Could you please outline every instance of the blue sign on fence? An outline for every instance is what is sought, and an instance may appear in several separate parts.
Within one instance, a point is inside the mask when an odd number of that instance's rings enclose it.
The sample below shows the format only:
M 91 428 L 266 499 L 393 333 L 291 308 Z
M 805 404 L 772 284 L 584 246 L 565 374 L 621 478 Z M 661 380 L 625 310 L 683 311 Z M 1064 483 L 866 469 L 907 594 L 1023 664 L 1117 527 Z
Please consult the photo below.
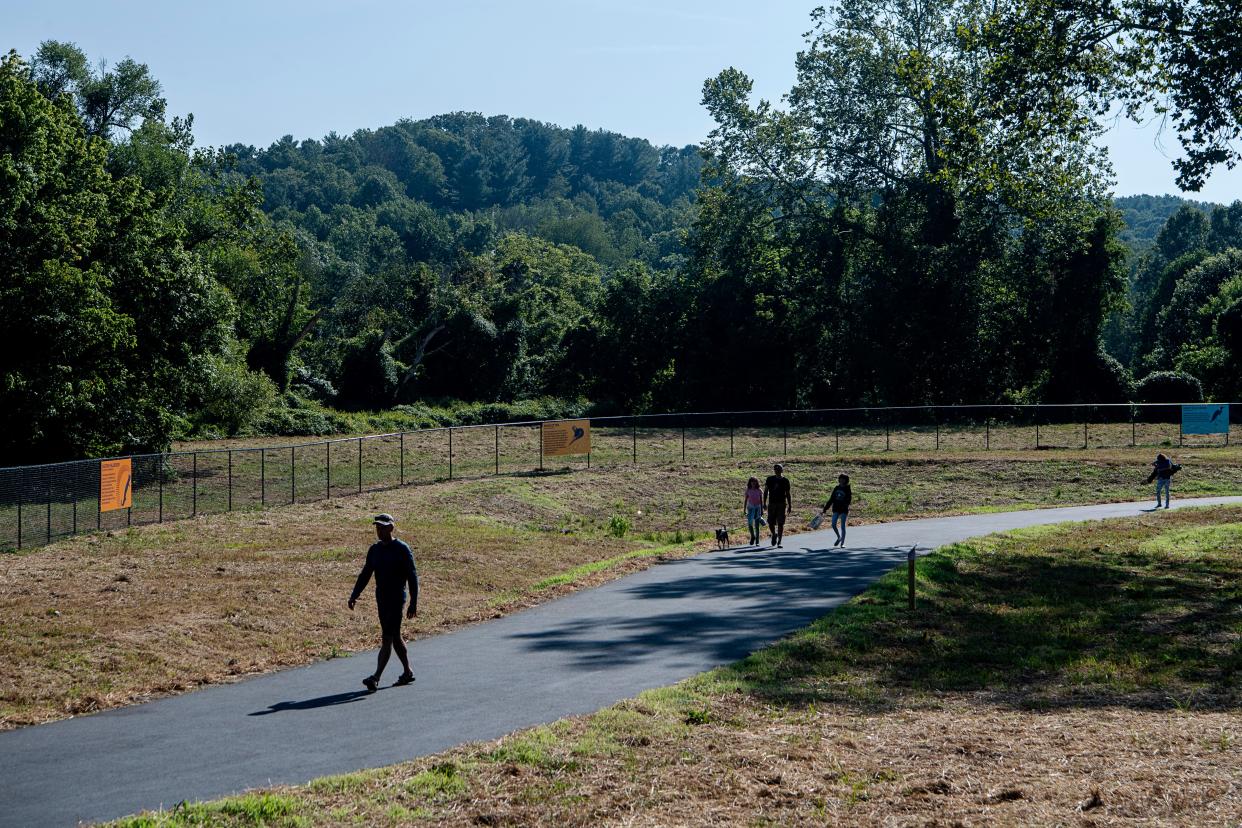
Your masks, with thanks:
M 1187 434 L 1229 434 L 1229 404 L 1204 404 L 1202 405 L 1182 405 L 1182 433 Z

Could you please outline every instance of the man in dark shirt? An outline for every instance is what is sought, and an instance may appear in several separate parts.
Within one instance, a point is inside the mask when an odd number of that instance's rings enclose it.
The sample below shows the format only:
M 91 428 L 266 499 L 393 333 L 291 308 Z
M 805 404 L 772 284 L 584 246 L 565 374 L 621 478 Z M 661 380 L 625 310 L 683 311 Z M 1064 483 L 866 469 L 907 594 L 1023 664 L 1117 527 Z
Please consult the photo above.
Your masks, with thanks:
M 407 685 L 415 680 L 409 665 L 407 649 L 401 637 L 402 612 L 406 598 L 405 583 L 410 585 L 410 603 L 405 618 L 416 617 L 419 586 L 414 559 L 410 547 L 402 541 L 394 538 L 395 522 L 390 514 L 379 514 L 373 521 L 379 541 L 369 548 L 364 566 L 358 577 L 348 604 L 351 610 L 373 574 L 375 578 L 375 594 L 382 635 L 382 642 L 375 673 L 362 680 L 369 691 L 374 692 L 393 648 L 405 670 L 395 683 L 396 686 Z
M 783 474 L 783 468 L 782 464 L 775 464 L 774 469 L 774 474 L 766 478 L 764 489 L 764 502 L 767 513 L 773 547 L 782 547 L 784 525 L 787 512 L 792 510 L 790 482 Z

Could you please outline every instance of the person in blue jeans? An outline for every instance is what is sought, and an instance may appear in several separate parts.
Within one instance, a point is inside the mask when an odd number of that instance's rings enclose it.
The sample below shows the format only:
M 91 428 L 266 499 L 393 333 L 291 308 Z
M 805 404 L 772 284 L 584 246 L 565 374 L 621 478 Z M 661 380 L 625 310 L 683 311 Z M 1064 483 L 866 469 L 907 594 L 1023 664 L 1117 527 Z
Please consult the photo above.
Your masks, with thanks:
M 408 652 L 401 636 L 402 615 L 406 599 L 406 583 L 410 589 L 410 603 L 404 617 L 411 619 L 417 616 L 419 583 L 412 551 L 406 543 L 393 537 L 396 524 L 392 516 L 385 513 L 377 516 L 372 520 L 379 540 L 369 548 L 364 566 L 357 579 L 348 604 L 351 611 L 369 580 L 374 576 L 376 601 L 381 630 L 382 640 L 375 673 L 363 679 L 364 687 L 374 693 L 393 649 L 404 669 L 394 686 L 408 685 L 415 681 L 408 660 Z
M 848 475 L 843 474 L 838 476 L 838 484 L 831 493 L 821 512 L 827 512 L 831 507 L 832 513 L 832 528 L 837 537 L 834 546 L 844 546 L 845 542 L 849 508 L 852 501 L 852 493 Z
M 749 545 L 757 546 L 759 542 L 764 510 L 763 501 L 763 492 L 756 477 L 750 477 L 748 481 L 745 496 L 745 506 L 748 529 L 750 534 Z
M 1162 490 L 1164 495 L 1164 508 L 1169 508 L 1172 475 L 1181 467 L 1175 465 L 1172 460 L 1159 452 L 1152 466 L 1152 471 L 1148 480 L 1149 484 L 1154 478 L 1156 485 L 1156 508 L 1161 508 L 1161 496 Z

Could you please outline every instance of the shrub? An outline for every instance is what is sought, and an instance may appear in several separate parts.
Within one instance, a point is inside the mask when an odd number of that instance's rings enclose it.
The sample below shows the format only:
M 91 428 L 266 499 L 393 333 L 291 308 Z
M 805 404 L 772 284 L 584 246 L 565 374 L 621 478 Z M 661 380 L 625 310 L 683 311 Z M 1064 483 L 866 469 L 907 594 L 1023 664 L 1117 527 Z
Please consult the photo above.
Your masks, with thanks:
M 1165 403 L 1200 402 L 1203 397 L 1202 385 L 1198 379 L 1190 374 L 1178 371 L 1160 371 L 1149 374 L 1136 384 L 1135 399 L 1140 402 L 1151 403 Z
M 346 417 L 308 402 L 291 393 L 287 393 L 280 404 L 271 406 L 255 424 L 251 430 L 258 434 L 274 436 L 324 436 L 350 431 L 350 422 Z
M 201 427 L 217 426 L 228 436 L 234 436 L 263 416 L 277 399 L 277 390 L 274 383 L 263 373 L 249 370 L 240 362 L 221 357 L 210 357 L 204 374 L 205 384 L 202 389 L 197 418 Z
M 1132 380 L 1125 368 L 1112 356 L 1101 351 L 1080 359 L 1063 363 L 1055 370 L 1050 371 L 1041 383 L 1035 396 L 1041 403 L 1115 403 L 1130 400 L 1132 393 Z
M 631 523 L 629 519 L 620 515 L 614 515 L 609 519 L 608 532 L 611 536 L 618 538 L 624 537 L 629 531 L 631 527 Z

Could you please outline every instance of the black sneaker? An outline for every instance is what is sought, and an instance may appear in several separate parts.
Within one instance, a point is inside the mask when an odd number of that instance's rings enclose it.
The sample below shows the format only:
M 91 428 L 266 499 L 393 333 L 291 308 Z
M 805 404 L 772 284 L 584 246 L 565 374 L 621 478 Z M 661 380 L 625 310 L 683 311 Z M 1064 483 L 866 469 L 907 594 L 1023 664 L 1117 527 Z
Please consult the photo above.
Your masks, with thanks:
M 393 686 L 403 686 L 411 684 L 415 682 L 415 676 L 410 672 L 403 673 L 395 682 Z
M 378 687 L 378 681 L 376 677 L 372 676 L 368 676 L 362 680 L 362 682 L 369 692 L 373 693 L 377 691 Z

